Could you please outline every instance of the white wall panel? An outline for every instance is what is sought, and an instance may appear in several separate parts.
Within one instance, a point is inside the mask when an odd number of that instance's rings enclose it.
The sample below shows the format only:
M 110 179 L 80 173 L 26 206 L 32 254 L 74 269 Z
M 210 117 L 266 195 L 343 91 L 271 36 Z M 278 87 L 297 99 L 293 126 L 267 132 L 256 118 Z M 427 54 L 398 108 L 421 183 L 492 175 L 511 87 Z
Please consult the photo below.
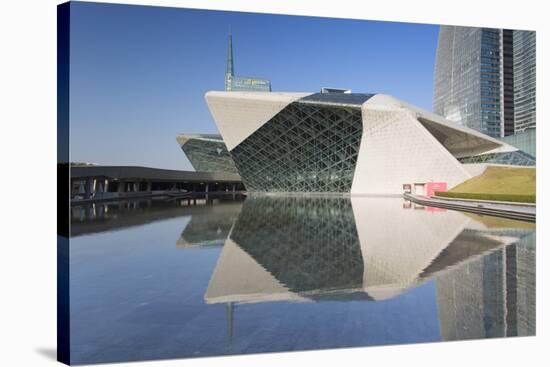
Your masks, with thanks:
M 364 276 L 363 285 L 368 294 L 377 299 L 383 299 L 392 297 L 413 286 L 419 282 L 419 276 L 448 245 L 468 226 L 472 219 L 458 212 L 442 212 L 411 209 L 402 209 L 402 201 L 378 197 L 367 197 L 353 196 L 351 200 L 364 263 Z M 381 231 L 380 228 L 391 228 L 391 231 Z
M 454 157 L 417 121 L 412 112 L 404 109 L 381 109 L 364 104 L 362 109 L 363 115 L 363 134 L 352 187 L 352 194 L 403 194 L 402 185 L 418 182 L 446 182 L 451 187 L 471 177 L 470 175 Z
M 232 302 L 249 303 L 282 300 L 303 300 L 300 296 L 291 292 L 284 286 L 271 274 L 267 271 L 254 259 L 237 245 L 232 239 L 228 238 L 226 241 L 214 271 L 212 275 L 204 297 L 207 303 L 219 303 Z
M 290 103 L 312 93 L 288 93 L 266 92 L 226 92 L 212 91 L 206 93 L 205 97 L 207 104 L 228 149 L 231 150 L 274 116 Z

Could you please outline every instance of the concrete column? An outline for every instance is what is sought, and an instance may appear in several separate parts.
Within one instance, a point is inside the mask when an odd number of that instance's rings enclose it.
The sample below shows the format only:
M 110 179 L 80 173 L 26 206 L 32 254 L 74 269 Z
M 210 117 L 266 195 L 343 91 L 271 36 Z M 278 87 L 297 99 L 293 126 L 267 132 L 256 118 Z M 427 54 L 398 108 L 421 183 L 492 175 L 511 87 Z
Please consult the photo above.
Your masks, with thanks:
M 147 183 L 146 191 L 151 192 L 152 190 L 152 183 L 153 182 L 149 181 Z
M 205 185 L 205 192 L 208 193 L 209 191 L 209 185 L 207 182 Z
M 81 222 L 85 220 L 86 216 L 86 211 L 85 209 L 81 207 L 79 210 L 79 219 Z
M 235 192 L 236 190 L 236 185 L 234 182 L 232 185 L 232 191 Z
M 96 193 L 103 193 L 104 191 L 104 180 L 97 180 L 96 183 Z
M 96 208 L 96 217 L 100 218 L 104 218 L 105 210 L 105 206 L 101 204 Z
M 94 191 L 94 181 L 93 177 L 89 177 L 86 179 L 85 190 L 85 197 L 86 199 L 90 199 L 93 197 Z
M 123 181 L 119 181 L 118 184 L 118 190 L 117 188 L 118 196 L 120 196 L 125 192 L 125 182 Z
M 227 304 L 226 302 L 226 310 L 227 330 L 229 343 L 232 347 L 233 343 L 233 332 L 234 326 L 233 328 L 234 322 L 234 309 L 233 304 L 232 302 L 228 302 Z
M 94 210 L 93 205 L 87 205 L 86 210 L 86 219 L 93 219 L 94 217 Z
M 79 183 L 78 190 L 78 194 L 85 194 L 86 192 L 86 187 L 85 182 L 80 181 Z

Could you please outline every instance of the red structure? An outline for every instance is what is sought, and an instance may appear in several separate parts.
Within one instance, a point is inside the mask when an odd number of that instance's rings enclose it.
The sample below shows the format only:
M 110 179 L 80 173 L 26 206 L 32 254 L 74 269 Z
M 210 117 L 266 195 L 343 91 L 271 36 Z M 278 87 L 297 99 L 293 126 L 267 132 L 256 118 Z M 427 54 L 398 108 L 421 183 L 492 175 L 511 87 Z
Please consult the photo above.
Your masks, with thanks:
M 426 183 L 426 196 L 430 197 L 434 196 L 435 192 L 443 192 L 447 191 L 447 183 L 445 182 L 430 182 Z

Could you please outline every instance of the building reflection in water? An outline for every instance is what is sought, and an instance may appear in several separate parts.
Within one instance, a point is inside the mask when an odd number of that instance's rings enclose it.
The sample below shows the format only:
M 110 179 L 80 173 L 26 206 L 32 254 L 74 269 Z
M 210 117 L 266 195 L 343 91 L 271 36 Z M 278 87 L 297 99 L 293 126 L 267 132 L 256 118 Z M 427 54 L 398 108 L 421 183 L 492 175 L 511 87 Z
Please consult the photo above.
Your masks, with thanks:
M 516 245 L 500 247 L 483 258 L 475 258 L 464 266 L 436 275 L 438 309 L 441 333 L 443 340 L 458 340 L 495 337 L 535 335 L 535 232 L 520 239 Z
M 237 194 L 230 194 L 226 195 L 206 195 L 187 198 L 169 199 L 143 199 L 107 202 L 99 202 L 82 205 L 71 205 L 71 236 L 75 237 L 80 235 L 118 230 L 142 225 L 172 218 L 190 216 L 191 220 L 182 231 L 181 237 L 177 239 L 177 247 L 191 247 L 195 245 L 223 245 L 229 231 L 240 211 L 245 196 Z
M 208 304 L 226 303 L 230 339 L 233 328 L 233 316 L 239 304 L 276 301 L 296 301 L 355 300 L 376 301 L 392 298 L 431 279 L 435 279 L 441 336 L 443 340 L 452 340 L 535 334 L 535 245 L 533 224 L 448 211 L 408 209 L 401 200 L 367 197 L 281 197 L 253 196 L 246 199 L 222 250 L 204 297 Z
M 71 236 L 121 229 L 177 217 L 188 217 L 179 237 L 174 239 L 176 247 L 180 249 L 223 246 L 204 296 L 206 304 L 225 304 L 229 344 L 235 331 L 234 318 L 241 304 L 278 301 L 307 302 L 338 301 L 380 301 L 393 298 L 430 280 L 435 282 L 440 334 L 442 340 L 455 340 L 535 334 L 535 224 L 411 205 L 398 198 L 322 196 L 251 196 L 245 199 L 241 196 L 225 195 L 172 200 L 140 200 L 72 206 Z
M 217 246 L 223 246 L 234 223 L 237 219 L 241 210 L 242 204 L 242 200 L 230 201 L 226 200 L 222 205 L 214 205 L 207 210 L 196 210 L 192 212 L 190 220 L 183 230 L 180 237 L 177 241 L 177 247 L 181 248 Z

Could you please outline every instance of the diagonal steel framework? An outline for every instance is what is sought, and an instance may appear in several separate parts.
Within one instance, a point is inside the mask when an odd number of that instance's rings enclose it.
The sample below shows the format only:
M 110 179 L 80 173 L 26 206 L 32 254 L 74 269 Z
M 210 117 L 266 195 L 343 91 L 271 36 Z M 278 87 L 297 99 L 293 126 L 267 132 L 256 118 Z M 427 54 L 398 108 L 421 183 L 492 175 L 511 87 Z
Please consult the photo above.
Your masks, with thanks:
M 484 154 L 476 156 L 460 158 L 458 160 L 462 163 L 487 163 L 500 164 L 522 166 L 536 166 L 536 159 L 530 155 L 522 151 L 518 151 L 509 152 Z
M 286 107 L 230 152 L 246 187 L 249 191 L 264 192 L 350 192 L 362 134 L 362 120 L 360 106 L 340 106 L 318 105 L 297 101 Z
M 194 139 L 190 139 L 182 148 L 195 170 L 201 172 L 225 172 L 238 174 L 238 173 L 230 154 L 225 145 L 222 141 L 218 142 L 213 142 L 205 140 Z

